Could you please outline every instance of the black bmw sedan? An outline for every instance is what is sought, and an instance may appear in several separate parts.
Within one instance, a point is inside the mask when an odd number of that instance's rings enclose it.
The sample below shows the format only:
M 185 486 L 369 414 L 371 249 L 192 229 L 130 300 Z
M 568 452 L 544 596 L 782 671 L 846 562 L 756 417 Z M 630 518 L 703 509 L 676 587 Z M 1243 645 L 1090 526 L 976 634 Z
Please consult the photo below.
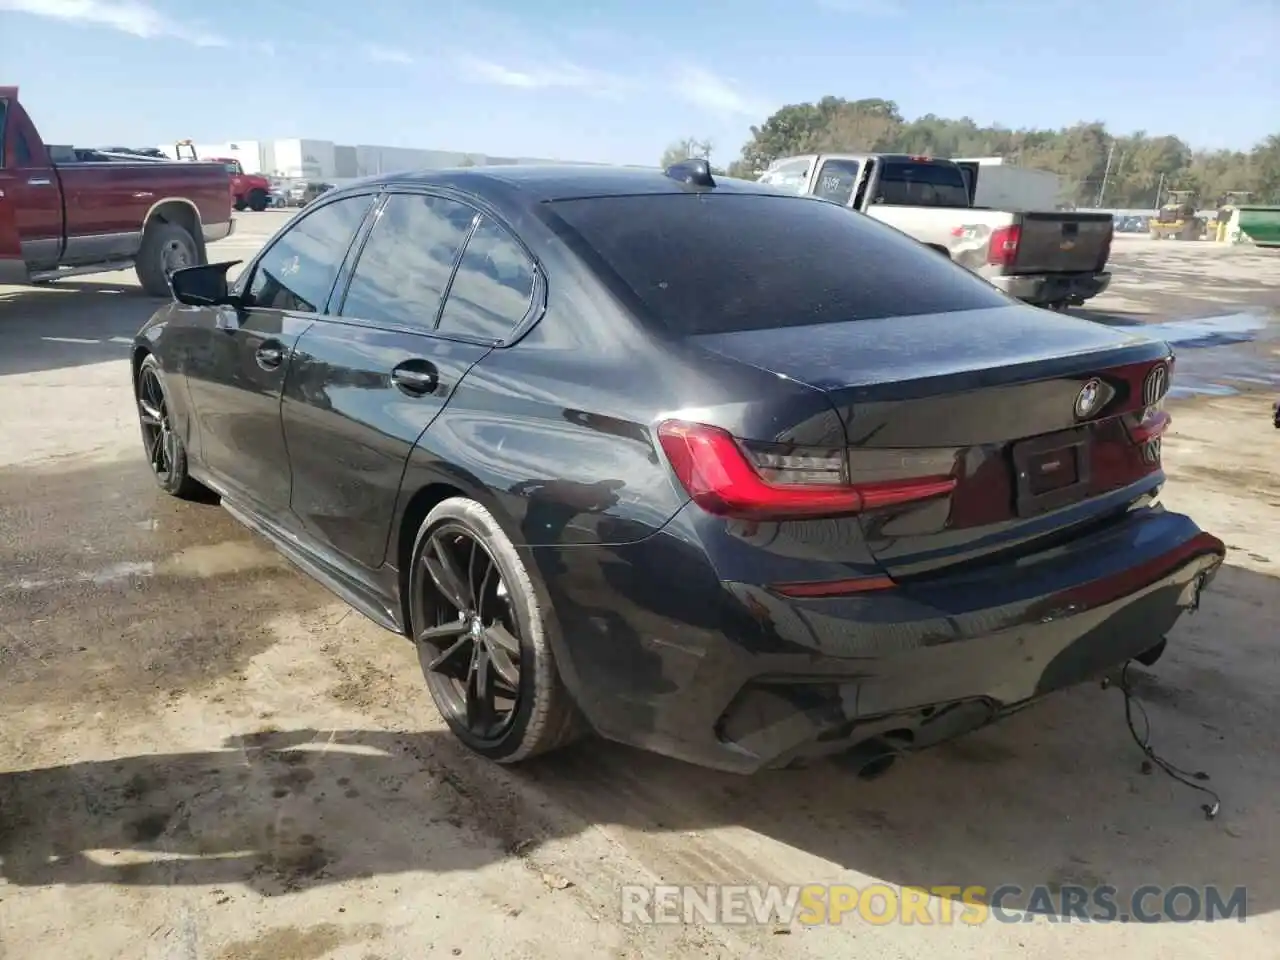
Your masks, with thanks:
M 697 161 L 665 170 L 568 167 L 494 167 L 377 177 L 328 192 L 277 233 L 231 284 L 225 262 L 175 272 L 173 298 L 137 334 L 131 369 L 145 448 L 161 488 L 181 498 L 216 493 L 225 508 L 352 606 L 415 643 L 430 692 L 449 727 L 471 750 L 499 762 L 521 761 L 589 732 L 705 765 L 745 773 L 835 751 L 907 752 L 952 737 L 1137 658 L 1148 665 L 1224 559 L 1224 543 L 1159 504 L 1162 432 L 1173 359 L 1167 343 L 1021 304 L 893 228 L 826 202 L 712 175 Z

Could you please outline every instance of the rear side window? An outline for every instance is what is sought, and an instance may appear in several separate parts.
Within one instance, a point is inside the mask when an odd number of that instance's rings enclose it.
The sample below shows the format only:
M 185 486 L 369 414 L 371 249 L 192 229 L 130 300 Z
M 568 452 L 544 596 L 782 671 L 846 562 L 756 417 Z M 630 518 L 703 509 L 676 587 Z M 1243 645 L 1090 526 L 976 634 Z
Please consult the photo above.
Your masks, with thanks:
M 338 273 L 356 233 L 373 201 L 372 196 L 357 196 L 343 199 L 303 216 L 287 229 L 264 254 L 256 266 L 248 289 L 251 305 L 258 308 L 318 312 L 324 308 Z
M 809 166 L 812 160 L 805 158 L 802 159 L 778 162 L 759 178 L 759 182 L 781 189 L 798 194 L 803 194 L 808 181 Z
M 760 329 L 1007 306 L 1010 301 L 983 280 L 907 236 L 852 210 L 812 199 L 753 195 L 672 194 L 561 201 L 550 205 L 637 297 L 648 314 L 676 334 L 686 335 Z
M 502 226 L 488 219 L 482 219 L 469 240 L 452 283 L 438 329 L 445 334 L 460 334 L 488 340 L 503 340 L 527 315 L 531 306 L 535 282 L 535 267 L 527 253 Z
M 476 215 L 476 210 L 456 201 L 430 196 L 404 194 L 390 196 L 362 250 L 341 309 L 342 316 L 432 330 L 454 263 Z
M 915 161 L 885 161 L 882 167 L 875 202 L 895 206 L 909 205 L 955 207 L 969 207 L 968 189 L 961 169 L 953 165 Z

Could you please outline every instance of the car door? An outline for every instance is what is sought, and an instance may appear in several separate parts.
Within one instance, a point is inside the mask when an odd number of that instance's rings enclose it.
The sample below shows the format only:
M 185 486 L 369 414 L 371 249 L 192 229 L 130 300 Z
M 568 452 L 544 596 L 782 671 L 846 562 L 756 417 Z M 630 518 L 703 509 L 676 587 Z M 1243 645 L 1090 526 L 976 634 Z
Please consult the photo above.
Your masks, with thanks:
M 50 268 L 57 265 L 62 254 L 63 238 L 63 206 L 57 175 L 30 121 L 16 98 L 16 88 L 0 88 L 0 202 L 3 206 L 6 223 L 0 225 L 1 256 L 12 256 L 11 246 L 15 237 L 22 262 L 33 268 Z M 20 273 L 8 279 L 24 282 L 26 277 Z
M 464 374 L 525 318 L 542 287 L 532 258 L 509 230 L 458 200 L 418 193 L 395 193 L 387 197 L 359 253 L 341 306 L 303 333 L 285 392 L 282 415 L 293 471 L 292 507 L 305 529 L 324 549 L 368 570 L 383 564 L 407 456 L 443 409 Z M 504 263 L 507 295 L 499 294 L 492 263 Z
M 196 422 L 197 460 L 214 482 L 245 505 L 275 519 L 288 514 L 290 487 L 289 459 L 280 419 L 281 393 L 297 339 L 325 309 L 345 258 L 376 197 L 373 193 L 345 197 L 316 207 L 289 224 L 244 272 L 232 289 L 243 297 L 243 308 L 226 307 L 202 312 L 199 347 L 186 352 L 184 373 Z

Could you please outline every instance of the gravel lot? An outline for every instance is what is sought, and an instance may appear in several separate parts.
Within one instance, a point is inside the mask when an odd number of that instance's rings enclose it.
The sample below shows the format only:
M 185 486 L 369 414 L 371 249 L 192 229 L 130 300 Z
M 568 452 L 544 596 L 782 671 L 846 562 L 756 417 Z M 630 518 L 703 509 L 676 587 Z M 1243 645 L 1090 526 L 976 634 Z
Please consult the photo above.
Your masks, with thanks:
M 836 763 L 745 780 L 595 743 L 514 771 L 477 761 L 455 746 L 432 707 L 408 643 L 375 627 L 290 567 L 217 507 L 176 503 L 156 491 L 141 455 L 126 363 L 128 340 L 155 306 L 123 272 L 36 290 L 0 287 L 0 657 L 5 683 L 0 725 L 0 958 L 145 958 L 196 960 L 394 960 L 433 957 L 959 957 L 998 954 L 1153 957 L 1273 955 L 1280 930 L 1280 765 L 1274 707 L 1280 676 L 1280 433 L 1269 425 L 1280 352 L 1262 323 L 1237 341 L 1179 350 L 1178 380 L 1200 386 L 1174 408 L 1166 501 L 1226 540 L 1232 552 L 1199 614 L 1179 624 L 1166 657 L 1137 682 L 1158 750 L 1181 768 L 1208 771 L 1224 805 L 1218 821 L 1204 820 L 1198 795 L 1160 775 L 1143 776 L 1118 691 L 1082 687 L 988 729 L 900 764 L 886 778 L 864 783 Z M 1248 922 L 1176 924 L 994 923 L 975 933 L 962 924 L 798 927 L 621 924 L 622 883 L 972 884 L 1248 886 Z M 1089 313 L 1110 323 L 1144 323 L 1280 306 L 1280 254 L 1117 239 L 1115 287 Z M 213 249 L 217 259 L 248 257 L 286 215 L 243 214 L 236 235 Z

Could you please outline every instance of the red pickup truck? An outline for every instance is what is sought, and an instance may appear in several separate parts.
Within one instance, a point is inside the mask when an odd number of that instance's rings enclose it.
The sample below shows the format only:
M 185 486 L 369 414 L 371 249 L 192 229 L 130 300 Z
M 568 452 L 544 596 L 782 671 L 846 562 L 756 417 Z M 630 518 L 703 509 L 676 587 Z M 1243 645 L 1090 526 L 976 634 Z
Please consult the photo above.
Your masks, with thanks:
M 230 191 L 235 211 L 242 211 L 247 208 L 260 213 L 270 205 L 271 184 L 269 179 L 260 175 L 246 173 L 240 161 L 234 158 L 216 157 L 207 157 L 202 161 L 224 164 L 230 177 Z M 194 142 L 190 140 L 183 140 L 175 144 L 175 155 L 178 160 L 197 160 Z
M 106 159 L 98 152 L 46 145 L 18 99 L 17 86 L 0 86 L 0 283 L 17 284 L 43 283 L 68 277 L 134 267 L 143 290 L 151 296 L 169 297 L 168 276 L 174 269 L 207 262 L 206 244 L 228 237 L 234 229 L 228 171 L 219 163 L 123 161 Z

